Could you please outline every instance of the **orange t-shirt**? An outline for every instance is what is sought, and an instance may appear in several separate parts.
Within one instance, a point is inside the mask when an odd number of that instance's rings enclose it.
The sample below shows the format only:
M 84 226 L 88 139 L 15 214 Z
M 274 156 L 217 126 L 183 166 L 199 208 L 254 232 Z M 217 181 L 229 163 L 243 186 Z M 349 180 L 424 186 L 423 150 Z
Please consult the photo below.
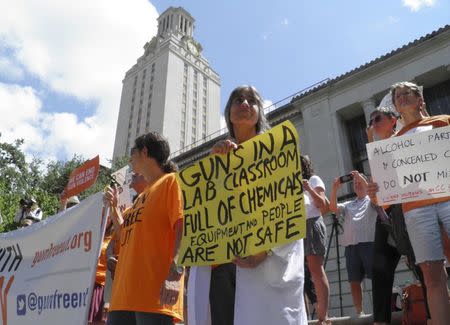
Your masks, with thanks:
M 434 129 L 441 127 L 450 126 L 450 115 L 437 115 L 435 116 L 431 116 L 405 126 L 398 132 L 396 136 L 400 136 L 412 129 L 422 126 L 432 125 Z M 402 203 L 402 207 L 403 213 L 418 208 L 427 206 L 433 204 L 449 201 L 450 197 L 441 197 L 443 198 L 438 198 Z
M 173 259 L 173 252 L 175 240 L 174 225 L 183 218 L 183 209 L 180 188 L 176 180 L 175 173 L 170 173 L 163 176 L 154 183 L 148 186 L 139 196 L 131 207 L 124 212 L 124 221 L 122 225 L 120 237 L 120 252 L 113 285 L 111 303 L 111 310 L 123 310 L 158 313 L 169 315 L 180 321 L 183 319 L 183 279 L 181 280 L 180 293 L 177 303 L 173 306 L 166 306 L 160 307 L 160 290 L 163 282 L 167 277 L 170 265 Z
M 95 283 L 99 284 L 103 286 L 105 285 L 106 273 L 107 267 L 106 250 L 109 243 L 112 237 L 113 236 L 105 236 L 104 240 L 103 240 L 101 249 L 101 253 L 99 257 L 96 272 L 96 278 Z

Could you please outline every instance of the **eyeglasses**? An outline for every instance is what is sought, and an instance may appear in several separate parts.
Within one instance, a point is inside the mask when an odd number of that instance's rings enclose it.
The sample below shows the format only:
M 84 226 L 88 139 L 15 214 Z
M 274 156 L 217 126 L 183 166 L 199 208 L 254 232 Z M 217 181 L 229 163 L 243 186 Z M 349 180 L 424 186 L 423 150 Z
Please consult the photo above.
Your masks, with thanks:
M 376 117 L 371 118 L 369 122 L 369 126 L 373 125 L 374 123 L 378 123 L 382 120 L 383 116 L 384 115 L 379 114 L 379 115 L 374 116 Z
M 247 98 L 243 96 L 240 96 L 233 99 L 233 103 L 239 105 L 240 105 L 245 101 L 247 101 L 248 104 L 252 106 L 257 104 L 257 100 L 254 98 Z
M 130 151 L 130 156 L 131 156 L 138 151 L 138 148 L 134 147 L 132 147 Z
M 409 90 L 406 90 L 402 92 L 397 93 L 396 91 L 395 95 L 395 99 L 398 99 L 403 96 L 409 96 L 414 94 L 414 93 L 411 89 L 407 89 Z

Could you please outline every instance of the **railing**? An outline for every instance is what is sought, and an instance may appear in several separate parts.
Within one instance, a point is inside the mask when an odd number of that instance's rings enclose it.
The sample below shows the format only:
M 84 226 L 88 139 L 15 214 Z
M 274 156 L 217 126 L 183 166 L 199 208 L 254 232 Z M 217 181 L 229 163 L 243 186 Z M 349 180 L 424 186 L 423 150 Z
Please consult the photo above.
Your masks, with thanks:
M 281 107 L 291 102 L 294 98 L 303 94 L 309 91 L 314 88 L 326 83 L 331 79 L 326 78 L 308 87 L 301 90 L 278 101 L 268 106 L 263 109 L 266 116 Z M 192 143 L 172 153 L 170 157 L 173 158 L 197 147 L 207 142 L 224 134 L 228 133 L 227 128 L 222 128 L 212 133 L 207 135 L 207 136 Z

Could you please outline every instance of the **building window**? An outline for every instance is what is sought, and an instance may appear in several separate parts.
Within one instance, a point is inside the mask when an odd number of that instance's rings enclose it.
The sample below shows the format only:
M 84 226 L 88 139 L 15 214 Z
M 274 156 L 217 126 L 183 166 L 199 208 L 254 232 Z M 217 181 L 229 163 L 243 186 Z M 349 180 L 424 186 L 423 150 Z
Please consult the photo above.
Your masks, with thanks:
M 345 123 L 350 146 L 350 148 L 352 159 L 353 167 L 360 172 L 362 172 L 367 175 L 371 174 L 370 173 L 370 169 L 368 163 L 368 159 L 366 149 L 366 144 L 368 141 L 366 131 L 366 123 L 364 115 L 348 120 Z
M 423 94 L 427 109 L 430 115 L 450 114 L 450 79 L 446 81 L 429 88 L 425 88 Z

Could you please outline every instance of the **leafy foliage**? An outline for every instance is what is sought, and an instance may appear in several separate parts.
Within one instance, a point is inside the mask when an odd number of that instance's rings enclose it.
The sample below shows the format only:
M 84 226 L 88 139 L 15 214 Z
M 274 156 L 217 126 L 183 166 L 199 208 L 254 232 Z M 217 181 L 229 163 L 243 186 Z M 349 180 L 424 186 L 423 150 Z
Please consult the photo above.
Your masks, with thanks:
M 22 148 L 24 141 L 20 139 L 12 143 L 0 142 L 0 219 L 4 219 L 0 226 L 0 232 L 10 231 L 17 228 L 13 221 L 14 215 L 18 211 L 20 199 L 24 197 L 34 197 L 42 211 L 45 218 L 54 214 L 58 211 L 59 205 L 59 197 L 66 185 L 72 170 L 78 167 L 84 163 L 85 159 L 79 155 L 74 155 L 69 161 L 51 161 L 46 164 L 41 160 L 35 157 L 28 163 Z M 111 162 L 113 169 L 107 167 L 101 166 L 97 182 L 90 188 L 79 195 L 80 200 L 100 191 L 110 182 L 110 174 L 114 171 L 124 166 L 128 161 L 128 157 L 123 157 Z

